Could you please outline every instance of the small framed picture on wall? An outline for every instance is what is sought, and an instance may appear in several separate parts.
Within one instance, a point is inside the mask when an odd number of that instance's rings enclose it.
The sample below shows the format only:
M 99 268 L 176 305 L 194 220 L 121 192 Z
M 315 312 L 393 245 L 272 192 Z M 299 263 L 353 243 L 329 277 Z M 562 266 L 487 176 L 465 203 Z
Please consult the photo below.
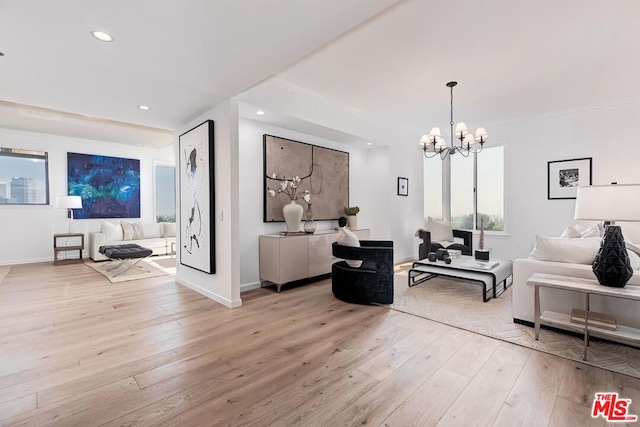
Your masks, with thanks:
M 397 177 L 397 195 L 402 196 L 408 196 L 408 178 L 401 177 Z
M 581 186 L 587 186 L 592 184 L 592 158 L 580 158 L 576 159 L 553 161 L 548 162 L 548 200 L 563 199 L 576 199 L 577 195 L 577 188 Z

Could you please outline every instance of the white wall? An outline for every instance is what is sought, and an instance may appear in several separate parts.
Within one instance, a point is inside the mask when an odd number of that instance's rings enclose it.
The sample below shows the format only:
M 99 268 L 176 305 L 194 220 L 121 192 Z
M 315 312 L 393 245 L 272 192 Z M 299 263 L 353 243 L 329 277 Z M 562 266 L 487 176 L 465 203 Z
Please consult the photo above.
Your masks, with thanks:
M 508 237 L 496 238 L 488 236 L 485 242 L 497 258 L 513 259 L 528 256 L 535 241 L 535 234 L 559 236 L 564 228 L 577 222 L 573 218 L 576 200 L 547 200 L 547 161 L 587 157 L 593 157 L 593 184 L 609 184 L 616 181 L 620 184 L 640 183 L 640 145 L 634 141 L 634 136 L 640 133 L 640 104 L 632 104 L 613 108 L 601 108 L 581 112 L 502 125 L 492 128 L 492 137 L 505 144 L 506 224 Z M 626 237 L 635 241 L 640 241 L 640 234 L 637 227 L 622 226 Z
M 358 218 L 358 228 L 372 228 L 372 238 L 376 233 L 372 225 L 377 219 L 380 208 L 385 205 L 372 196 L 371 183 L 377 172 L 369 160 L 369 150 L 362 146 L 341 143 L 291 130 L 241 118 L 239 122 L 240 196 L 240 278 L 243 290 L 259 286 L 259 269 L 258 236 L 262 234 L 270 234 L 286 230 L 285 223 L 263 223 L 263 134 L 269 134 L 316 145 L 349 152 L 350 174 L 350 194 L 349 205 L 362 208 Z M 337 227 L 337 221 L 316 221 L 317 230 L 332 229 Z
M 208 119 L 214 120 L 215 208 L 215 245 L 216 273 L 210 275 L 179 264 L 177 266 L 176 281 L 229 307 L 241 306 L 240 293 L 239 214 L 238 151 L 237 103 L 231 100 L 227 100 L 181 127 L 176 133 L 176 159 L 180 159 L 178 136 Z M 178 169 L 176 186 L 179 190 L 182 177 Z M 180 212 L 177 211 L 177 223 L 181 224 Z M 178 233 L 178 248 L 180 248 L 180 233 Z
M 174 158 L 173 146 L 162 150 L 112 143 L 78 139 L 42 134 L 0 129 L 0 146 L 4 147 L 29 149 L 48 152 L 50 206 L 16 206 L 0 205 L 0 231 L 4 244 L 0 245 L 0 265 L 5 265 L 53 260 L 53 234 L 67 232 L 66 210 L 55 208 L 56 195 L 67 195 L 67 152 L 73 152 L 140 159 L 141 189 L 141 220 L 145 222 L 155 222 L 153 192 L 153 166 L 155 161 L 173 162 Z M 74 220 L 73 225 L 74 232 L 85 232 L 85 248 L 88 248 L 88 232 L 99 231 L 100 220 L 92 220 Z M 84 250 L 83 256 L 88 257 L 88 249 Z

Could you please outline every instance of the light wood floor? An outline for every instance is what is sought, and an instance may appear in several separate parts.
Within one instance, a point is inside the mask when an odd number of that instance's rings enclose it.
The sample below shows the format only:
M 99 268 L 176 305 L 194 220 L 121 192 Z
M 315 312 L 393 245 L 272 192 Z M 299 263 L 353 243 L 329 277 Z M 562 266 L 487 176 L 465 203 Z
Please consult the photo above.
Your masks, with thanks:
M 247 293 L 242 308 L 230 310 L 174 283 L 170 276 L 112 285 L 99 274 L 82 264 L 65 266 L 35 265 L 15 266 L 0 286 L 0 424 L 38 426 L 148 425 L 187 426 L 225 425 L 326 426 L 361 425 L 384 426 L 577 426 L 606 425 L 602 419 L 590 419 L 590 407 L 595 391 L 615 391 L 632 400 L 631 413 L 640 414 L 640 381 L 377 306 L 350 305 L 334 299 L 328 281 L 287 290 L 278 295 L 267 289 Z

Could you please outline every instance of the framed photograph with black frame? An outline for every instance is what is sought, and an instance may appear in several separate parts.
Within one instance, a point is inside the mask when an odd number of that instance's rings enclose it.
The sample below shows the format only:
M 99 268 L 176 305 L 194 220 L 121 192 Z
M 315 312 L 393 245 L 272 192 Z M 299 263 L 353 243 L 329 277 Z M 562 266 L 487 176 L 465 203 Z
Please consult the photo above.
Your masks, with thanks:
M 397 177 L 397 195 L 402 196 L 408 196 L 408 178 L 401 177 Z
M 576 199 L 578 186 L 592 185 L 592 158 L 582 158 L 554 161 L 548 161 L 548 200 L 567 199 Z
M 206 121 L 179 136 L 179 163 L 180 185 L 179 191 L 180 233 L 180 248 L 179 252 L 180 264 L 210 274 L 215 274 L 215 193 L 214 170 L 214 123 L 211 119 Z

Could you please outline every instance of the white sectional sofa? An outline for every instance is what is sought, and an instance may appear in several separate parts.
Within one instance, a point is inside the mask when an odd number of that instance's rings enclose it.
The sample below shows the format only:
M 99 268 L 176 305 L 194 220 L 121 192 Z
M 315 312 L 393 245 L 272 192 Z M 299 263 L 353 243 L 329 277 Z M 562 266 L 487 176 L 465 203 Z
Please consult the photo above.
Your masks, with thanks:
M 175 251 L 176 233 L 175 223 L 125 223 L 125 228 L 129 225 L 135 225 L 137 230 L 136 234 L 126 233 L 123 229 L 121 223 L 113 223 L 102 221 L 100 232 L 93 232 L 89 234 L 89 246 L 90 258 L 95 261 L 103 261 L 109 259 L 99 252 L 99 246 L 110 245 L 135 244 L 151 249 L 154 255 L 164 255 L 171 254 L 173 249 Z

